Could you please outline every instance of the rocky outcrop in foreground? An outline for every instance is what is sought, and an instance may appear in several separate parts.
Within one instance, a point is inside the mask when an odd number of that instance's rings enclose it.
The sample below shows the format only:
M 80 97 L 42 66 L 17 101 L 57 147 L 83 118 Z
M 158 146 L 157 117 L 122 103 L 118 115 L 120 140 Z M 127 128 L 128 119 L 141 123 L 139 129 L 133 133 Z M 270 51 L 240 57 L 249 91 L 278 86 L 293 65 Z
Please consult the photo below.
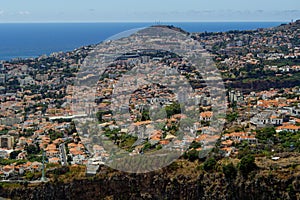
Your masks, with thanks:
M 299 173 L 288 172 L 262 171 L 255 171 L 245 177 L 239 174 L 236 178 L 229 180 L 225 178 L 223 172 L 216 172 L 210 173 L 202 171 L 195 177 L 188 175 L 181 175 L 171 176 L 166 170 L 158 172 L 145 174 L 133 174 L 117 173 L 111 176 L 93 177 L 67 182 L 50 182 L 34 186 L 33 185 L 23 186 L 15 188 L 2 188 L 0 191 L 0 196 L 15 199 L 113 199 L 118 199 L 122 200 L 127 199 L 194 199 L 196 200 L 203 199 L 257 200 L 262 199 L 300 199 L 300 178 Z

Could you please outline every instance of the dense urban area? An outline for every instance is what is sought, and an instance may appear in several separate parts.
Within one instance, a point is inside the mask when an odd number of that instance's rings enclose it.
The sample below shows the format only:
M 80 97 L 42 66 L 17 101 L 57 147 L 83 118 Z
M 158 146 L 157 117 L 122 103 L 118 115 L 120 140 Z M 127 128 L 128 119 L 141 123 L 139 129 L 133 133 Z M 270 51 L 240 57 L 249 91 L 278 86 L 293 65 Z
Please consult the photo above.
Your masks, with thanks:
M 119 58 L 115 64 L 108 67 L 100 80 L 96 96 L 97 106 L 96 117 L 102 133 L 113 143 L 133 156 L 146 154 L 166 148 L 170 142 L 173 149 L 181 151 L 182 144 L 188 142 L 189 148 L 181 157 L 165 169 L 168 176 L 183 174 L 194 178 L 206 171 L 224 177 L 230 186 L 237 177 L 250 178 L 260 173 L 271 176 L 289 177 L 291 181 L 285 186 L 285 193 L 281 195 L 287 199 L 299 199 L 300 184 L 299 180 L 300 164 L 300 21 L 291 23 L 272 28 L 249 31 L 235 31 L 212 33 L 186 33 L 182 30 L 171 26 L 164 27 L 184 32 L 199 42 L 211 55 L 222 77 L 226 90 L 226 113 L 218 119 L 224 122 L 224 127 L 220 134 L 210 134 L 215 131 L 210 125 L 214 118 L 214 111 L 210 103 L 215 100 L 206 93 L 204 85 L 199 83 L 202 78 L 187 61 L 167 52 L 146 50 Z M 74 120 L 80 116 L 72 110 L 73 91 L 72 87 L 76 74 L 89 53 L 96 45 L 77 48 L 73 51 L 53 53 L 49 56 L 25 59 L 14 59 L 10 61 L 2 61 L 0 65 L 0 179 L 0 187 L 11 189 L 49 182 L 67 182 L 76 179 L 96 179 L 87 175 L 96 175 L 97 178 L 120 173 L 103 165 L 111 156 L 101 144 L 92 146 L 93 152 L 88 151 L 80 134 L 85 135 L 88 130 L 76 127 Z M 158 84 L 144 85 L 133 93 L 127 108 L 130 112 L 129 118 L 135 122 L 130 126 L 117 127 L 110 107 L 114 86 L 122 74 L 131 68 L 131 63 L 153 62 L 163 65 L 167 64 L 187 78 L 196 92 L 199 106 L 196 123 L 180 112 L 184 106 L 180 104 L 166 86 Z M 148 105 L 154 100 L 161 101 L 166 113 L 156 113 L 155 118 L 160 130 L 154 131 Z M 178 126 L 184 123 L 192 125 L 195 137 L 180 138 Z M 202 150 L 211 149 L 206 157 L 199 156 Z M 171 72 L 163 76 L 173 76 Z

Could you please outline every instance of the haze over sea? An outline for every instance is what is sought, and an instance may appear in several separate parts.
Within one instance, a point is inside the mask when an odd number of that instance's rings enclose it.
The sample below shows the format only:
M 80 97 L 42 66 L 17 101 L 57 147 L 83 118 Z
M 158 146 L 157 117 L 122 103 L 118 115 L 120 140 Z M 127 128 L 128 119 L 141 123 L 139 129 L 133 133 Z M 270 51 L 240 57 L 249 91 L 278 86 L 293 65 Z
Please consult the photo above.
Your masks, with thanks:
M 127 30 L 155 25 L 155 23 L 4 23 L 0 25 L 0 60 L 9 60 L 15 58 L 23 58 L 34 57 L 46 54 L 47 55 L 53 52 L 66 51 L 70 51 L 74 49 L 85 45 L 96 44 L 114 35 Z M 253 30 L 259 28 L 265 28 L 277 26 L 284 22 L 175 22 L 171 22 L 162 24 L 173 25 L 181 28 L 189 32 L 220 32 L 232 30 Z

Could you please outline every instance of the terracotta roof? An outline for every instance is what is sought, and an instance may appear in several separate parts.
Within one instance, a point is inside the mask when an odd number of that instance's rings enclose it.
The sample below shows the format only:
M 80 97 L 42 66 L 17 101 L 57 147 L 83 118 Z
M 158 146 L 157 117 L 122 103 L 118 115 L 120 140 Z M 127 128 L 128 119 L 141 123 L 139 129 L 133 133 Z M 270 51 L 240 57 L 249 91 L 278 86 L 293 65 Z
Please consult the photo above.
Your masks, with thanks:
M 142 121 L 140 122 L 135 122 L 134 125 L 137 126 L 146 125 L 151 124 L 152 121 Z
M 230 147 L 223 147 L 225 148 L 221 148 L 221 150 L 228 152 L 232 151 L 232 148 Z
M 232 140 L 225 140 L 227 141 L 222 141 L 222 143 L 221 144 L 226 146 L 230 146 L 234 143 L 233 142 Z
M 290 130 L 300 130 L 300 126 L 293 125 L 289 124 L 291 125 L 286 125 L 278 127 L 277 130 L 289 129 Z
M 162 140 L 161 139 L 160 144 L 166 145 L 170 143 L 169 140 Z
M 48 151 L 52 150 L 56 150 L 57 148 L 55 144 L 49 144 L 46 149 Z
M 201 111 L 200 116 L 204 118 L 208 117 L 212 117 L 213 113 L 214 112 L 208 111 L 204 112 L 202 112 Z

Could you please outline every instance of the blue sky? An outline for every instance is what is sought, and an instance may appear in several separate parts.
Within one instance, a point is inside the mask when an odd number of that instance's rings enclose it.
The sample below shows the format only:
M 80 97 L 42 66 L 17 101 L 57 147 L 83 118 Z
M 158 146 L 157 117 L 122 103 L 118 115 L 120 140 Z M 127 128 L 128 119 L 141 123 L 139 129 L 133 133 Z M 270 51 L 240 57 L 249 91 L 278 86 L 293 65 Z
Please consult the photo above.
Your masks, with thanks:
M 120 0 L 107 0 L 105 1 L 99 0 L 37 0 L 0 0 L 0 22 L 93 22 L 100 22 L 145 21 L 150 22 L 159 21 L 163 22 L 172 21 L 284 21 L 286 22 L 292 19 L 300 19 L 300 1 L 298 0 L 213 0 Z

